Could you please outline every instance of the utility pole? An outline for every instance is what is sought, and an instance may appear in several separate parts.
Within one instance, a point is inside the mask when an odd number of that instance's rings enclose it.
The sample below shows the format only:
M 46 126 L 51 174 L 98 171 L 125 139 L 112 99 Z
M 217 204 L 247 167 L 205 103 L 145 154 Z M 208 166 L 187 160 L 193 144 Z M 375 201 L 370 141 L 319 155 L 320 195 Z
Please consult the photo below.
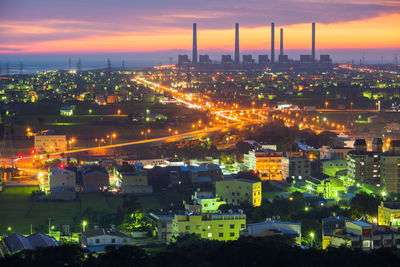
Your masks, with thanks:
M 50 236 L 51 226 L 51 218 L 48 218 L 48 222 L 49 220 L 48 225 L 48 230 Z

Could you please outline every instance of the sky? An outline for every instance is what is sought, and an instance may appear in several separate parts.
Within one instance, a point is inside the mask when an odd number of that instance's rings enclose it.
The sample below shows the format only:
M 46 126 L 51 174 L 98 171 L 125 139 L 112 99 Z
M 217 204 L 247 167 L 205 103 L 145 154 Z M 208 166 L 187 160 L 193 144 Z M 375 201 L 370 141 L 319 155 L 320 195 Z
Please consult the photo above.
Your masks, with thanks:
M 267 53 L 270 45 L 270 22 L 276 22 L 276 48 L 279 47 L 279 27 L 284 29 L 285 49 L 289 55 L 295 51 L 305 51 L 311 48 L 311 22 L 317 22 L 316 35 L 317 51 L 332 51 L 339 56 L 359 57 L 363 53 L 370 51 L 377 57 L 379 50 L 388 59 L 400 52 L 400 0 L 200 0 L 62 0 L 0 0 L 0 55 L 18 56 L 22 55 L 101 54 L 140 53 L 144 55 L 161 53 L 165 57 L 171 51 L 190 51 L 192 43 L 192 23 L 196 22 L 198 26 L 198 46 L 200 54 L 205 53 L 215 54 L 233 50 L 234 40 L 234 22 L 240 23 L 240 45 L 242 51 Z

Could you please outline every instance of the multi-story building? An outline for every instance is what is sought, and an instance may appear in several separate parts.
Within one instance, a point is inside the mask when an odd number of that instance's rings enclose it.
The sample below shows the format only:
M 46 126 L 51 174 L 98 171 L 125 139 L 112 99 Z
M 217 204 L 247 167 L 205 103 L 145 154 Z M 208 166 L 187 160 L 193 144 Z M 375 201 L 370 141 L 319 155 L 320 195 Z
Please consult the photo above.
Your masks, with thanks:
M 205 239 L 217 240 L 221 241 L 238 240 L 240 231 L 246 228 L 246 215 L 240 212 L 236 213 L 215 213 L 195 214 L 175 215 L 172 224 L 172 236 L 177 237 L 186 234 L 195 234 Z
M 251 204 L 256 207 L 261 205 L 262 193 L 261 182 L 253 180 L 245 179 L 235 179 L 233 180 L 227 180 L 217 181 L 215 185 L 216 187 L 216 194 L 220 199 L 224 201 L 228 204 L 239 205 L 240 203 L 247 202 Z
M 304 157 L 282 157 L 282 178 L 285 179 L 289 177 L 296 179 L 300 178 L 301 179 L 310 176 L 311 172 L 311 168 L 310 163 L 308 158 Z
M 266 150 L 250 150 L 248 153 L 244 155 L 244 164 L 246 169 L 258 172 L 262 180 L 275 180 L 280 181 L 283 179 L 282 172 L 282 159 L 283 153 L 274 151 Z
M 367 151 L 367 147 L 366 143 L 364 139 L 357 139 L 355 142 L 355 150 L 349 152 L 347 158 L 347 162 L 348 176 L 352 179 L 359 183 L 364 183 L 376 185 L 380 185 L 381 181 L 380 168 L 380 162 L 381 152 L 377 151 L 373 151 L 371 152 Z
M 400 227 L 400 202 L 392 202 L 382 201 L 380 206 L 378 206 L 378 224 L 381 225 Z
M 57 152 L 61 153 L 66 151 L 67 149 L 67 145 L 66 136 L 64 135 L 35 135 L 34 138 L 34 145 L 35 149 L 39 154 L 46 153 L 52 153 Z
M 389 151 L 385 152 L 381 157 L 381 161 L 380 165 L 381 169 L 381 178 L 384 190 L 388 193 L 400 193 L 400 140 L 391 140 Z

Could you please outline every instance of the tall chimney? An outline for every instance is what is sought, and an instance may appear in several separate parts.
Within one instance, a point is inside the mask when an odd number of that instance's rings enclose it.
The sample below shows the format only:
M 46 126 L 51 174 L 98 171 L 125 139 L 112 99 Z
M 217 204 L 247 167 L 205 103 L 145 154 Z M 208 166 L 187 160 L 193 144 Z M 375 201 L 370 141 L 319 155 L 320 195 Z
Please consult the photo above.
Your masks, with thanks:
M 315 64 L 316 55 L 315 54 L 315 24 L 313 21 L 312 26 L 312 59 Z
M 235 64 L 239 64 L 240 63 L 239 46 L 239 25 L 237 22 L 235 25 L 235 55 L 234 60 Z
M 197 24 L 195 23 L 193 23 L 193 39 L 192 56 L 192 63 L 193 65 L 197 64 L 198 60 L 197 51 Z
M 275 52 L 274 43 L 275 41 L 274 36 L 275 24 L 273 23 L 271 23 L 271 63 L 274 63 L 275 61 Z
M 283 28 L 281 28 L 280 31 L 280 55 L 283 55 Z

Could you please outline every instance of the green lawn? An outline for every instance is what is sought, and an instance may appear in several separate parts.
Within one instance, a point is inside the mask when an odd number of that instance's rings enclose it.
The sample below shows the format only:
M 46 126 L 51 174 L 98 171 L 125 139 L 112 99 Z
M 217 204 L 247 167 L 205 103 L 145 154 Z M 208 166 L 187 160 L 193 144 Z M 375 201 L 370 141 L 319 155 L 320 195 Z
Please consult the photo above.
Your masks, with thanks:
M 81 215 L 86 211 L 99 212 L 103 214 L 111 214 L 116 213 L 118 207 L 122 205 L 122 197 L 114 195 L 105 195 L 101 193 L 91 193 L 79 194 L 79 199 L 72 201 L 40 201 L 30 202 L 30 195 L 32 191 L 39 190 L 36 185 L 31 187 L 9 187 L 0 193 L 0 234 L 9 234 L 8 227 L 11 227 L 11 232 L 17 232 L 21 234 L 29 234 L 31 229 L 31 224 L 34 231 L 41 230 L 39 231 L 47 232 L 49 220 L 57 228 L 62 225 L 66 224 L 70 225 L 72 231 L 79 231 Z M 171 203 L 179 203 L 184 199 L 188 199 L 189 195 L 188 192 L 181 193 L 173 192 L 161 192 L 150 195 L 138 196 L 139 202 L 144 211 L 153 210 L 158 210 L 163 206 L 167 206 Z

